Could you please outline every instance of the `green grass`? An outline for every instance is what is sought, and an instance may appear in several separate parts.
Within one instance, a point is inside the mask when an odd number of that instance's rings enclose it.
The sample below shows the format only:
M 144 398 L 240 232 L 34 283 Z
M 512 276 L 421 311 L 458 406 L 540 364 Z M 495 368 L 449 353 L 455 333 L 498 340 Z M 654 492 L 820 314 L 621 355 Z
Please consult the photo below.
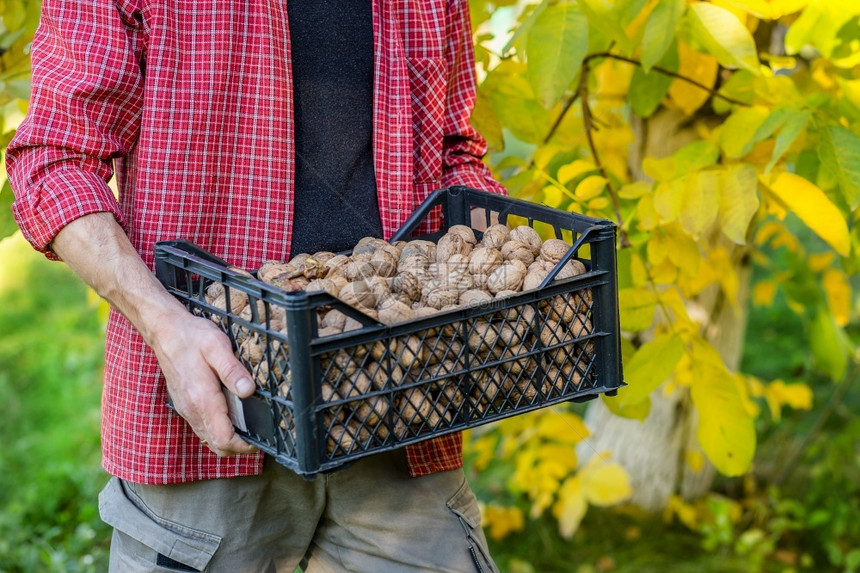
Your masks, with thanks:
M 105 571 L 109 530 L 97 517 L 97 493 L 109 477 L 100 469 L 99 438 L 99 408 L 102 374 L 103 328 L 96 309 L 87 303 L 86 288 L 62 264 L 51 262 L 32 252 L 18 235 L 0 242 L 0 294 L 4 303 L 0 307 L 0 400 L 5 414 L 0 418 L 0 433 L 6 446 L 0 450 L 0 474 L 10 487 L 0 488 L 0 571 Z

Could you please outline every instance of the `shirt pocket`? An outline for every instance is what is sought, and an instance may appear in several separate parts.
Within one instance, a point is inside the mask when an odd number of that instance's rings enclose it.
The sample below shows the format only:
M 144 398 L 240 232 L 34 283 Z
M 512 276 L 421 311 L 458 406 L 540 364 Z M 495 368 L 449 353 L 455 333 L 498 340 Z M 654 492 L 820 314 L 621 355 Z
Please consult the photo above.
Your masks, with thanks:
M 431 182 L 438 185 L 441 181 L 442 169 L 442 151 L 447 79 L 448 71 L 446 61 L 441 58 L 406 58 L 410 85 L 413 141 L 413 178 L 415 182 Z
M 127 571 L 140 567 L 155 571 L 205 571 L 222 540 L 219 536 L 182 525 L 159 517 L 141 507 L 129 497 L 135 495 L 127 490 L 123 482 L 114 476 L 99 495 L 99 512 L 103 521 L 128 538 L 131 545 L 111 557 L 112 563 Z M 114 563 L 114 559 L 126 561 L 123 563 Z

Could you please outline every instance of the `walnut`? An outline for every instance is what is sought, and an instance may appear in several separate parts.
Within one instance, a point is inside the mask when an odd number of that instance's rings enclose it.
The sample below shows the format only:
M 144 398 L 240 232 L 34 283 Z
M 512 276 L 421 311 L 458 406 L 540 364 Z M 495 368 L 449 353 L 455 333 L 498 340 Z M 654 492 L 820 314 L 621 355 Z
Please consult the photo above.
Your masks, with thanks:
M 354 281 L 374 276 L 376 276 L 376 270 L 372 264 L 368 261 L 358 260 L 353 260 L 344 267 L 344 275 L 348 281 Z
M 380 322 L 387 325 L 408 321 L 414 319 L 414 313 L 409 305 L 403 303 L 390 296 L 379 301 L 377 308 Z
M 502 245 L 510 239 L 510 229 L 507 225 L 501 224 L 494 224 L 485 231 L 481 241 L 481 247 L 500 249 Z
M 531 250 L 535 257 L 539 254 L 542 241 L 536 231 L 532 228 L 526 225 L 522 225 L 517 227 L 510 232 L 510 239 L 518 241 L 527 245 Z
M 371 289 L 367 282 L 362 280 L 358 280 L 347 284 L 339 291 L 338 298 L 353 306 L 371 308 L 375 306 L 376 302 L 376 296 Z
M 465 225 L 452 225 L 447 231 L 448 234 L 452 234 L 451 233 L 460 235 L 463 240 L 467 243 L 474 247 L 477 241 L 473 230 L 469 227 Z
M 395 273 L 396 275 L 398 258 L 386 250 L 379 249 L 373 253 L 369 264 L 374 268 L 376 275 L 383 277 L 392 277 Z
M 460 305 L 465 306 L 477 306 L 490 301 L 493 300 L 493 296 L 488 293 L 487 291 L 475 289 L 471 289 L 463 292 L 460 294 L 459 301 Z
M 400 258 L 401 260 L 413 255 L 423 255 L 428 258 L 428 263 L 436 261 L 436 253 L 437 247 L 435 243 L 425 240 L 416 240 L 418 239 L 407 242 L 409 243 L 401 249 Z
M 469 271 L 473 274 L 488 274 L 504 262 L 502 255 L 498 249 L 491 247 L 480 247 L 475 249 L 470 253 L 469 260 Z
M 436 262 L 447 262 L 451 255 L 458 254 L 469 254 L 472 249 L 472 245 L 466 242 L 461 235 L 454 233 L 449 233 L 442 236 L 439 240 L 436 247 Z
M 532 271 L 528 271 L 523 281 L 522 290 L 525 291 L 538 288 L 548 275 L 548 271 L 543 269 L 537 269 Z
M 392 293 L 403 295 L 412 302 L 420 300 L 422 292 L 421 285 L 416 275 L 408 271 L 401 271 L 394 275 L 390 282 L 390 289 Z
M 503 259 L 507 261 L 516 259 L 521 261 L 527 265 L 531 264 L 534 260 L 535 256 L 531 247 L 523 242 L 511 239 L 502 246 L 500 253 Z
M 502 265 L 498 267 L 488 275 L 487 286 L 489 291 L 494 294 L 506 290 L 519 290 L 524 280 L 526 268 L 525 264 L 520 261 L 516 260 Z

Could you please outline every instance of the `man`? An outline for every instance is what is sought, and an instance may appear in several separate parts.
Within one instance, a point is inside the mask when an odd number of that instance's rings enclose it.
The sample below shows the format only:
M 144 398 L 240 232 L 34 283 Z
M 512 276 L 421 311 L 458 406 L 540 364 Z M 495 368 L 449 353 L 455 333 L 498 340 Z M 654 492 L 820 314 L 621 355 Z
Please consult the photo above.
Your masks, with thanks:
M 62 259 L 113 306 L 107 332 L 102 438 L 104 468 L 114 476 L 100 496 L 101 518 L 114 527 L 110 568 L 115 571 L 291 571 L 303 559 L 306 571 L 492 571 L 475 500 L 463 477 L 459 435 L 448 436 L 360 461 L 344 470 L 306 481 L 255 451 L 232 430 L 220 385 L 246 397 L 255 385 L 232 352 L 228 339 L 210 322 L 190 315 L 151 274 L 155 241 L 185 237 L 239 267 L 253 269 L 266 259 L 284 259 L 303 250 L 342 248 L 367 232 L 389 237 L 433 189 L 458 183 L 503 193 L 480 160 L 486 145 L 467 122 L 474 102 L 473 53 L 466 0 L 283 1 L 213 0 L 45 0 L 32 52 L 33 88 L 29 114 L 8 147 L 7 168 L 17 198 L 12 208 L 26 238 L 49 257 Z M 116 167 L 118 201 L 106 185 Z M 166 407 L 168 389 L 180 416 Z

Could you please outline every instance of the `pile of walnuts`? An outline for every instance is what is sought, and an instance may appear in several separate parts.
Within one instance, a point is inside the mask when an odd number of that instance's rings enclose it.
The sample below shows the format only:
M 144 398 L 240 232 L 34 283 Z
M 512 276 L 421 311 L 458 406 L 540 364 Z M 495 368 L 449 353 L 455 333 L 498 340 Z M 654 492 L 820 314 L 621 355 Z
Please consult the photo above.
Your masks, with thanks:
M 383 441 L 392 431 L 400 438 L 419 425 L 424 430 L 451 425 L 453 414 L 467 400 L 481 414 L 491 407 L 504 408 L 506 400 L 533 400 L 538 391 L 547 396 L 554 388 L 560 392 L 570 380 L 581 381 L 575 357 L 593 355 L 593 345 L 587 340 L 577 352 L 571 342 L 592 332 L 590 319 L 591 291 L 584 290 L 545 299 L 537 307 L 523 306 L 474 319 L 465 336 L 456 324 L 422 333 L 339 351 L 323 357 L 322 401 L 348 400 L 348 406 L 327 415 L 328 451 L 347 452 L 375 436 Z M 499 223 L 488 228 L 479 241 L 470 226 L 454 225 L 436 242 L 425 240 L 387 242 L 377 238 L 360 239 L 349 256 L 326 252 L 297 255 L 288 262 L 266 261 L 258 269 L 256 278 L 287 291 L 325 291 L 386 325 L 407 322 L 451 309 L 487 304 L 496 299 L 537 288 L 572 246 L 559 238 L 543 241 L 535 230 L 525 225 L 512 228 Z M 238 355 L 250 366 L 259 385 L 266 387 L 271 363 L 282 381 L 279 394 L 289 397 L 290 383 L 286 361 L 266 360 L 259 334 L 240 329 Z M 368 393 L 406 384 L 422 377 L 439 377 L 465 367 L 455 361 L 467 344 L 475 381 L 472 391 L 455 385 L 456 377 L 427 387 L 416 386 L 397 394 L 396 401 L 383 393 L 361 400 Z M 207 303 L 251 321 L 255 313 L 245 294 L 213 282 L 206 291 Z M 324 307 L 318 310 L 318 334 L 323 337 L 361 328 L 363 324 L 336 309 Z M 257 301 L 256 315 L 272 329 L 285 333 L 288 326 L 283 309 Z M 543 381 L 524 374 L 538 371 L 533 351 L 537 337 L 544 347 L 566 343 L 559 352 L 545 358 Z M 587 269 L 574 258 L 559 271 L 558 280 L 582 274 Z M 499 369 L 479 368 L 486 361 L 502 361 Z M 286 357 L 287 349 L 277 345 L 271 350 Z M 385 422 L 394 407 L 394 426 Z

